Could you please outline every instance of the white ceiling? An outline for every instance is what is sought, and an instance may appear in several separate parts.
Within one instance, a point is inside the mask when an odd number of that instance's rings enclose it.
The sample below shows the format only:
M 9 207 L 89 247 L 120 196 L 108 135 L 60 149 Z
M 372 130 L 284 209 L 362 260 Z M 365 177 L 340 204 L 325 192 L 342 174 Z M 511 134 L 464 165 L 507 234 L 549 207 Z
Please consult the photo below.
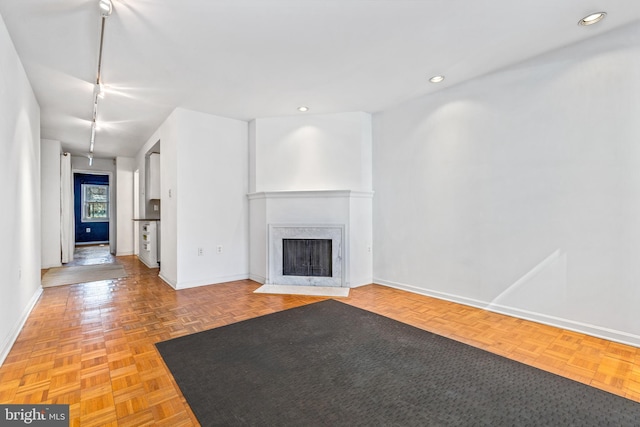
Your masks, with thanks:
M 640 0 L 201 0 L 114 0 L 114 12 L 106 21 L 102 76 L 108 92 L 99 107 L 95 157 L 133 156 L 176 106 L 243 120 L 264 117 L 299 114 L 297 106 L 310 106 L 309 114 L 355 111 L 376 112 L 412 98 L 442 89 L 523 60 L 640 20 Z M 98 0 L 0 0 L 0 12 L 21 58 L 41 108 L 42 138 L 61 140 L 65 150 L 84 155 L 89 148 L 94 83 L 96 78 L 100 24 Z M 577 26 L 577 21 L 588 13 L 604 10 L 609 14 L 600 24 L 587 27 Z M 444 74 L 447 80 L 437 85 L 428 82 L 429 76 Z

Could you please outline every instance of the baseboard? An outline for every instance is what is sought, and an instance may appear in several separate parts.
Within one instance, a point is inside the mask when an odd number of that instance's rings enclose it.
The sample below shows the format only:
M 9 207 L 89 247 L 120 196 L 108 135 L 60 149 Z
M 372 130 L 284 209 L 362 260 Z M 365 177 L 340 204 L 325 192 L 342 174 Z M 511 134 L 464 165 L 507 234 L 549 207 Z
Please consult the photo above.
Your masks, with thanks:
M 261 284 L 265 284 L 266 282 L 266 277 L 265 277 L 258 275 L 253 274 L 249 274 L 249 279 L 259 283 Z
M 372 278 L 370 277 L 366 277 L 368 278 L 363 278 L 356 280 L 355 280 L 348 284 L 350 288 L 357 288 L 359 287 L 368 285 L 372 283 Z
M 41 295 L 43 291 L 43 287 L 38 287 L 38 289 L 29 302 L 22 315 L 18 321 L 5 341 L 0 347 L 0 365 L 1 367 L 18 337 L 23 327 Z
M 162 271 L 162 269 L 158 275 L 158 277 L 175 290 L 176 288 L 177 290 L 176 283 L 172 280 L 168 279 L 167 277 L 163 275 Z
M 158 264 L 154 265 L 152 265 L 146 261 L 146 260 L 141 257 L 138 256 L 139 261 L 143 263 L 146 266 L 151 269 L 155 269 L 159 268 L 159 266 Z
M 75 246 L 83 246 L 102 245 L 108 245 L 109 243 L 109 241 L 95 241 L 93 242 L 77 242 L 76 241 Z
M 510 316 L 580 333 L 636 347 L 640 347 L 640 336 L 622 331 L 611 329 L 573 320 L 553 316 L 479 300 L 464 297 L 396 282 L 386 280 L 378 278 L 374 278 L 374 283 L 410 292 L 456 303 L 470 306 L 493 312 Z
M 134 252 L 132 251 L 127 251 L 125 252 L 116 252 L 116 256 L 127 256 L 134 255 Z
M 41 270 L 43 270 L 51 268 L 55 268 L 62 267 L 62 264 L 60 263 L 56 263 L 58 264 L 43 265 L 41 266 Z
M 179 290 L 183 289 L 187 289 L 197 287 L 229 282 L 241 280 L 245 280 L 250 278 L 248 273 L 244 274 L 235 275 L 227 276 L 222 276 L 194 281 L 177 283 L 175 289 Z

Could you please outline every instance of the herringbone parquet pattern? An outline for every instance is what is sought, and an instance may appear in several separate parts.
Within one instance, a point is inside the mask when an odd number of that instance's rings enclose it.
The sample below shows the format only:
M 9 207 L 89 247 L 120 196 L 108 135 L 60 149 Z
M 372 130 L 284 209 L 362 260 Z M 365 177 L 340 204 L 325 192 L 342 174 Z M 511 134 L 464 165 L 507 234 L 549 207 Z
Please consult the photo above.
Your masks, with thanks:
M 322 300 L 318 297 L 252 294 L 259 284 L 248 280 L 178 291 L 174 291 L 157 277 L 157 270 L 149 270 L 133 256 L 117 258 L 130 275 L 126 278 L 46 289 L 0 371 L 0 403 L 70 403 L 71 426 L 189 426 L 198 424 L 154 346 L 156 342 Z M 342 301 L 558 374 L 640 402 L 640 349 L 584 335 L 376 285 L 351 290 L 351 296 Z

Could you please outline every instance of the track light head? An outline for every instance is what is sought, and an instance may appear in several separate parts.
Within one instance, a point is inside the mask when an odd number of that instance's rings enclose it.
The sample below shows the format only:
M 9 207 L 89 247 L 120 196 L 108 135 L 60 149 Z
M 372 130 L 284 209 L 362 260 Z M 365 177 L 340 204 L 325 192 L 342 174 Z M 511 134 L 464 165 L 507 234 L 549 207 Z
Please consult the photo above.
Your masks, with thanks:
M 113 8 L 113 6 L 111 0 L 99 0 L 99 4 L 100 12 L 102 17 L 105 18 L 111 15 Z

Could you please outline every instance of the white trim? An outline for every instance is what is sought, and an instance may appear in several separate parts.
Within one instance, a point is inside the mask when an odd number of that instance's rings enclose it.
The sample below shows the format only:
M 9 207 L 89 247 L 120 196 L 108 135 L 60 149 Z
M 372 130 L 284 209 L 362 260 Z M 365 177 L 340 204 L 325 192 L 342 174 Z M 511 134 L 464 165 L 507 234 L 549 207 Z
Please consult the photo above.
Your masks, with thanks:
M 58 264 L 43 265 L 41 268 L 42 270 L 52 268 L 62 267 L 62 264 L 60 263 L 56 263 Z
M 135 255 L 133 251 L 128 251 L 126 252 L 118 252 L 117 251 L 116 256 L 126 256 Z
M 320 197 L 325 198 L 343 198 L 347 197 L 358 198 L 373 198 L 374 193 L 372 192 L 345 190 L 311 190 L 309 191 L 282 191 L 260 192 L 250 193 L 246 196 L 250 199 L 248 200 L 274 198 L 307 198 L 311 197 L 316 198 Z
M 180 290 L 204 286 L 212 285 L 249 279 L 249 273 L 229 276 L 220 276 L 213 278 L 207 279 L 203 279 L 194 281 L 177 283 L 175 287 L 176 290 Z
M 264 277 L 260 275 L 253 274 L 249 274 L 249 279 L 256 282 L 261 284 L 265 284 L 266 282 L 266 277 Z
M 61 154 L 60 161 L 61 165 L 60 178 L 60 247 L 61 251 L 60 256 L 60 260 L 62 264 L 71 262 L 74 256 L 75 242 L 75 233 L 74 192 L 74 177 L 73 173 L 70 153 Z
M 349 283 L 349 288 L 355 288 L 372 284 L 372 280 L 371 277 L 364 277 L 359 279 L 353 280 Z
M 111 193 L 110 189 L 111 185 L 110 183 L 104 184 L 91 184 L 81 183 L 81 223 L 108 222 L 110 222 L 111 218 L 110 216 L 111 212 L 110 204 L 111 202 Z M 107 218 L 100 218 L 86 217 L 85 204 L 93 202 L 86 201 L 87 195 L 87 187 L 102 187 L 106 189 L 107 201 Z
M 174 289 L 175 290 L 176 288 L 177 290 L 176 285 L 173 281 L 164 276 L 161 270 L 158 275 L 158 277 L 168 285 Z
M 150 264 L 142 257 L 141 258 L 138 254 L 138 260 L 141 262 L 146 266 L 151 269 L 158 269 L 159 267 L 159 265 L 157 263 L 155 266 Z
M 0 347 L 0 365 L 1 367 L 9 354 L 28 318 L 43 292 L 43 288 L 40 286 L 32 297 L 19 320 L 14 326 L 7 338 Z
M 110 175 L 113 173 L 110 171 L 104 171 L 85 169 L 78 169 L 72 168 L 72 173 L 78 173 L 94 175 Z
M 546 325 L 581 333 L 636 347 L 640 347 L 640 336 L 638 335 L 577 321 L 543 314 L 469 298 L 428 289 L 420 288 L 415 286 L 386 280 L 378 278 L 374 278 L 374 283 L 422 295 L 478 308 L 489 311 L 539 323 Z

